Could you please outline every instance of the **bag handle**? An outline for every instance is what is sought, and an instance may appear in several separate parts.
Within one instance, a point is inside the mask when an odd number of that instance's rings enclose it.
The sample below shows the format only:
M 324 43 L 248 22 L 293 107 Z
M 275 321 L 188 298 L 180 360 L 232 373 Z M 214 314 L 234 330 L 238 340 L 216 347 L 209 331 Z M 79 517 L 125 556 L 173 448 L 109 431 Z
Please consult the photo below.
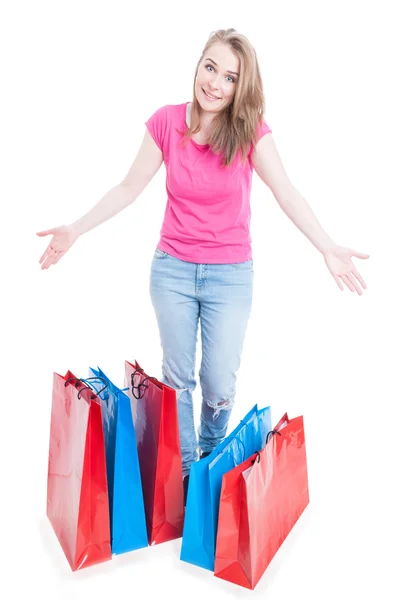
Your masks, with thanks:
M 145 373 L 144 372 L 143 368 L 139 367 L 137 367 L 135 371 L 131 374 L 131 390 L 133 395 L 136 399 L 140 399 L 144 396 L 145 390 L 143 391 L 141 396 L 141 388 L 148 388 L 148 385 L 144 383 L 148 380 L 154 380 L 159 381 L 156 377 L 152 377 L 148 376 L 143 379 L 143 381 L 136 386 L 134 384 L 134 377 L 137 372 L 141 374 Z M 138 395 L 137 397 L 134 391 L 134 390 L 138 390 Z
M 276 434 L 280 436 L 281 436 L 281 433 L 278 431 L 274 429 L 269 431 L 266 437 L 266 444 L 267 444 L 269 440 L 272 436 Z
M 246 448 L 242 440 L 237 436 L 234 436 L 230 439 L 233 440 L 237 440 L 239 442 L 243 449 L 243 456 L 244 457 L 246 453 Z M 240 462 L 240 463 L 243 462 L 243 458 L 242 459 Z
M 272 436 L 276 434 L 280 436 L 281 434 L 279 431 L 275 430 L 270 430 L 267 435 L 266 438 L 266 444 L 268 443 L 269 439 L 271 439 Z M 255 455 L 256 453 L 256 458 L 255 458 L 250 462 L 252 462 L 252 466 L 255 462 L 260 462 L 261 458 L 260 452 L 256 450 Z
M 104 378 L 97 376 L 96 377 L 80 378 L 69 378 L 69 379 L 65 381 L 64 386 L 66 387 L 69 382 L 74 381 L 78 381 L 86 384 L 87 387 L 83 387 L 78 393 L 77 398 L 80 399 L 81 392 L 85 389 L 90 389 L 95 392 L 96 395 L 98 395 L 104 390 L 108 387 L 108 383 Z M 101 381 L 106 384 L 105 385 L 98 393 L 96 390 L 90 383 L 87 383 L 91 380 Z M 92 399 L 96 396 L 92 395 L 91 398 Z

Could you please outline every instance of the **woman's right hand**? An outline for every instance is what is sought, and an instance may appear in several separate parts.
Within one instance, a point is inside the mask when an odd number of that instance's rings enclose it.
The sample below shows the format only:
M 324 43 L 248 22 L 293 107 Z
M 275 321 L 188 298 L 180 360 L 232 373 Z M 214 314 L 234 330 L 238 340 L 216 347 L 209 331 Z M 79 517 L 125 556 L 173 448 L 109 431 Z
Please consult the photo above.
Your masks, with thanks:
M 40 236 L 54 235 L 40 259 L 41 267 L 42 270 L 47 268 L 53 264 L 56 264 L 70 248 L 78 238 L 79 235 L 75 228 L 71 225 L 64 225 L 36 233 Z

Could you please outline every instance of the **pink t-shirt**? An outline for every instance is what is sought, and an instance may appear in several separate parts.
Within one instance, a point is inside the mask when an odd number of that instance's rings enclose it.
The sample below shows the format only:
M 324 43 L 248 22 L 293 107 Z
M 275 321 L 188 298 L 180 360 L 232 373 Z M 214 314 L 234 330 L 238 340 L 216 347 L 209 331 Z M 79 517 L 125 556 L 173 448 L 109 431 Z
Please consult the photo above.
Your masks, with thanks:
M 244 262 L 252 258 L 250 227 L 250 197 L 253 168 L 250 158 L 245 168 L 240 159 L 241 155 L 239 151 L 230 167 L 221 167 L 221 157 L 214 153 L 208 144 L 202 145 L 191 139 L 185 148 L 180 145 L 183 135 L 176 130 L 186 131 L 186 109 L 188 102 L 177 105 L 167 105 L 160 108 L 145 123 L 154 140 L 162 152 L 166 169 L 167 204 L 158 247 L 176 258 L 190 262 L 206 264 Z M 258 139 L 271 130 L 264 120 L 258 131 Z M 250 156 L 254 148 L 252 144 Z

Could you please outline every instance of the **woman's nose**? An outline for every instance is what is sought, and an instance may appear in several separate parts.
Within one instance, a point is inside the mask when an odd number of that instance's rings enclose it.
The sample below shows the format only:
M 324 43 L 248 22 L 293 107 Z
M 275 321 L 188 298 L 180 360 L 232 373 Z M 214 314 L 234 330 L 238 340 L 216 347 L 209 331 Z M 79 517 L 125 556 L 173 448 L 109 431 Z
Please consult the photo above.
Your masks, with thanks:
M 221 83 L 219 77 L 212 79 L 210 83 L 211 89 L 215 92 L 219 90 L 220 89 L 220 85 Z

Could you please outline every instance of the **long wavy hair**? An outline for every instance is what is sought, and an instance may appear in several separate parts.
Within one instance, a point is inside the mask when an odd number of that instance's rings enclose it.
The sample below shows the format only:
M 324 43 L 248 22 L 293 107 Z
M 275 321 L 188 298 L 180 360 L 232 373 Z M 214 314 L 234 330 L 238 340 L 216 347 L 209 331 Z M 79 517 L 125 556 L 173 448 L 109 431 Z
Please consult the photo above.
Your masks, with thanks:
M 212 45 L 220 42 L 228 45 L 240 61 L 240 73 L 232 100 L 223 110 L 216 114 L 212 123 L 212 129 L 208 144 L 214 152 L 222 155 L 222 167 L 229 166 L 234 160 L 240 150 L 245 165 L 252 145 L 257 143 L 257 128 L 263 122 L 265 111 L 265 101 L 262 80 L 255 50 L 247 38 L 232 28 L 218 30 L 211 33 L 196 67 L 194 79 L 190 126 L 184 131 L 180 131 L 183 136 L 182 145 L 186 145 L 191 137 L 200 130 L 200 114 L 201 108 L 195 94 L 195 83 L 200 64 Z

